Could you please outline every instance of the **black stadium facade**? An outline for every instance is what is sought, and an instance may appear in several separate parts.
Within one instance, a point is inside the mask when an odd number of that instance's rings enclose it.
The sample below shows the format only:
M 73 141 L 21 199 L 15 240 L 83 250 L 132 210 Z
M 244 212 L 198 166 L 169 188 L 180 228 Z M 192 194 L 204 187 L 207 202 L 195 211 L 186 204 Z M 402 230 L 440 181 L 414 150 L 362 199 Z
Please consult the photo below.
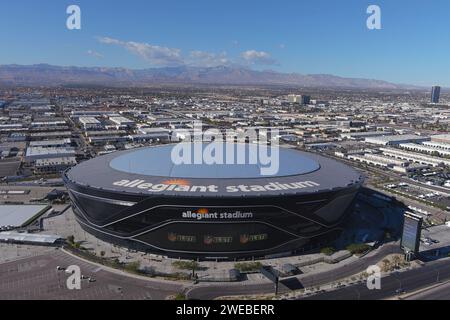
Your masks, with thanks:
M 278 157 L 279 169 L 275 175 L 267 176 L 261 174 L 262 164 L 174 164 L 171 157 L 175 145 L 164 145 L 114 153 L 87 161 L 64 173 L 64 179 L 70 195 L 77 220 L 84 230 L 105 241 L 135 249 L 174 257 L 197 258 L 223 258 L 260 257 L 302 251 L 335 238 L 340 234 L 342 221 L 352 209 L 355 197 L 364 179 L 356 171 L 336 161 L 317 155 L 280 147 Z M 257 152 L 252 145 L 245 145 L 245 150 L 250 154 Z M 201 144 L 204 151 L 207 144 Z

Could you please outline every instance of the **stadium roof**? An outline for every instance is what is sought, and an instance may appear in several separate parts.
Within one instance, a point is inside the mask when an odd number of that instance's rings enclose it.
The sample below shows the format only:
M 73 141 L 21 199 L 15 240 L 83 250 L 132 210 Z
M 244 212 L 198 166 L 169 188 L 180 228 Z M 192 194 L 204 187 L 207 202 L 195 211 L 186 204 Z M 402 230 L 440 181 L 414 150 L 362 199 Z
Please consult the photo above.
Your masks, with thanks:
M 215 164 L 211 165 L 206 163 L 195 164 L 194 154 L 196 150 L 189 144 L 184 144 L 191 153 L 188 164 L 174 164 L 171 153 L 174 149 L 173 145 L 166 145 L 161 147 L 147 148 L 136 150 L 119 156 L 111 161 L 110 165 L 113 169 L 127 173 L 137 174 L 147 176 L 160 176 L 171 178 L 228 179 L 247 179 L 268 177 L 262 174 L 262 169 L 269 166 L 264 164 L 264 161 L 254 161 L 253 164 L 249 160 L 249 155 L 258 156 L 259 150 L 257 144 L 215 144 L 212 146 L 217 146 L 217 153 L 221 152 L 224 155 L 231 155 L 231 160 L 226 164 Z M 319 163 L 299 152 L 291 149 L 279 148 L 279 158 L 278 173 L 274 174 L 273 177 L 281 177 L 306 174 L 320 169 Z M 266 147 L 262 154 L 269 155 L 267 154 L 275 155 L 275 148 L 271 147 Z M 244 153 L 246 156 L 245 161 L 238 162 L 238 155 Z M 202 155 L 208 145 L 203 143 L 201 151 Z M 233 151 L 227 152 L 227 146 L 231 146 Z M 272 161 L 278 161 L 274 156 Z M 224 162 L 226 162 L 225 156 L 223 158 Z
M 233 165 L 210 165 L 204 164 L 175 166 L 171 158 L 171 151 L 176 145 L 155 146 L 113 153 L 84 162 L 65 173 L 65 183 L 73 183 L 83 188 L 95 189 L 99 192 L 114 192 L 124 194 L 161 194 L 175 196 L 229 196 L 233 197 L 308 193 L 335 190 L 345 188 L 362 182 L 363 178 L 357 171 L 337 161 L 312 153 L 303 152 L 292 149 L 280 148 L 279 159 L 279 172 L 273 175 L 263 175 L 260 169 L 265 166 L 259 164 Z M 248 147 L 247 151 L 251 151 L 253 147 Z

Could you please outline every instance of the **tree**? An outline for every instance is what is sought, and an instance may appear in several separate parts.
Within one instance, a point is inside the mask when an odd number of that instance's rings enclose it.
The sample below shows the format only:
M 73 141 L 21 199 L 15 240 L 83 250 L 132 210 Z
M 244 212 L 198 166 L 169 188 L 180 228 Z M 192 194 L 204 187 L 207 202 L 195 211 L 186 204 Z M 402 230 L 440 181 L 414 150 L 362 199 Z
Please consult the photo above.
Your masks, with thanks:
M 69 244 L 73 244 L 75 243 L 75 239 L 73 235 L 71 235 L 67 237 L 67 241 Z
M 129 272 L 138 273 L 140 269 L 140 263 L 139 261 L 135 261 L 127 264 L 126 263 L 125 270 Z
M 382 271 L 385 272 L 389 272 L 391 268 L 391 263 L 388 259 L 384 259 L 382 262 Z
M 198 262 L 194 261 L 174 261 L 172 264 L 173 267 L 183 270 L 199 270 L 200 268 L 200 266 Z
M 362 254 L 366 252 L 370 249 L 370 246 L 366 244 L 352 244 L 347 247 L 348 252 L 349 251 L 353 254 Z
M 175 297 L 175 300 L 181 301 L 179 300 L 185 300 L 187 299 L 185 295 L 182 293 L 177 293 Z
M 334 249 L 336 248 L 331 247 L 328 247 L 321 249 L 321 253 L 325 255 L 330 256 L 334 254 L 336 250 Z
M 396 255 L 394 257 L 393 255 L 392 261 L 394 265 L 394 267 L 398 268 L 398 266 L 399 268 L 401 264 L 403 259 L 400 256 Z

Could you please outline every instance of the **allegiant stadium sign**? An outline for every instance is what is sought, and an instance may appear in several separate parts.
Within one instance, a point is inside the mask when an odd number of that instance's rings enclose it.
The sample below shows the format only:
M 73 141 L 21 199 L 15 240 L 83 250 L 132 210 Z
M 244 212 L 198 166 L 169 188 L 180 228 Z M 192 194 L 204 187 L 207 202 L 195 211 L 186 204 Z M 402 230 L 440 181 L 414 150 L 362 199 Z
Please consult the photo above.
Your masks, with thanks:
M 124 179 L 113 183 L 114 186 L 118 187 L 131 188 L 154 193 L 169 192 L 192 193 L 217 193 L 221 191 L 217 185 L 192 185 L 186 180 L 170 180 L 155 184 L 147 182 L 144 180 L 128 180 Z M 319 187 L 321 185 L 312 181 L 301 181 L 299 182 L 283 183 L 277 182 L 273 182 L 263 185 L 246 185 L 242 184 L 238 185 L 230 185 L 224 187 L 226 193 L 242 193 L 284 191 L 291 190 L 299 190 L 307 188 Z
M 243 212 L 239 211 L 231 212 L 211 212 L 207 209 L 200 209 L 196 211 L 184 211 L 182 214 L 182 218 L 187 219 L 201 220 L 216 219 L 249 219 L 253 218 L 253 212 Z

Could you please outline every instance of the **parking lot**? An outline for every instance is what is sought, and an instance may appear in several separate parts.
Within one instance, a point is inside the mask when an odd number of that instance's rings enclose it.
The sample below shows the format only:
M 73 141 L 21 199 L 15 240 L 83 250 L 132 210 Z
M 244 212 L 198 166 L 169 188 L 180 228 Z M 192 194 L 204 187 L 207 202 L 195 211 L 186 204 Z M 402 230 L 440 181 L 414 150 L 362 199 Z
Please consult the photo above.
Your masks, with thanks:
M 398 193 L 407 195 L 410 197 L 415 197 L 418 201 L 422 201 L 426 203 L 437 205 L 444 205 L 449 202 L 449 196 L 444 194 L 440 192 L 433 191 L 429 189 L 418 187 L 415 185 L 405 183 L 401 183 L 397 184 L 388 184 L 384 187 Z
M 6 263 L 0 265 L 0 299 L 5 300 L 70 300 L 74 299 L 89 300 L 140 300 L 153 299 L 160 300 L 182 291 L 182 285 L 168 282 L 161 283 L 156 280 L 148 280 L 107 271 L 102 267 L 83 261 L 59 250 L 55 249 L 45 254 Z M 65 268 L 71 265 L 79 266 L 83 275 L 93 278 L 95 282 L 83 280 L 81 290 L 69 290 L 66 285 L 68 274 L 63 271 L 57 271 L 57 265 Z
M 21 161 L 9 160 L 5 161 L 1 161 L 0 164 L 0 177 L 12 176 L 16 175 L 21 163 Z

